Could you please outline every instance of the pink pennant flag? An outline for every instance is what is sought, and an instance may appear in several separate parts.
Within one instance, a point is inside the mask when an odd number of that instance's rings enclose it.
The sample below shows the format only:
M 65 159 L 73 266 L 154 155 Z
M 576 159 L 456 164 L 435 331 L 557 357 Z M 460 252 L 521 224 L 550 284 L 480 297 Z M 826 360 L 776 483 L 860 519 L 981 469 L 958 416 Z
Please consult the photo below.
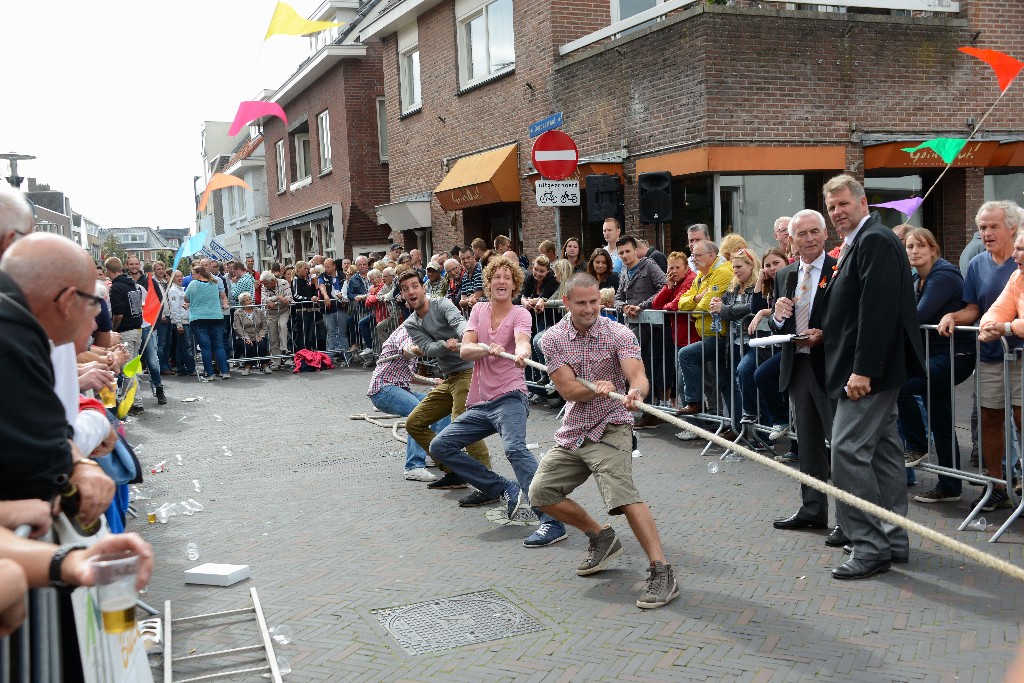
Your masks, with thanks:
M 894 209 L 905 215 L 908 219 L 916 212 L 923 202 L 924 198 L 912 197 L 912 198 L 877 204 L 871 204 L 870 206 L 878 208 L 889 208 Z
M 238 109 L 229 132 L 229 136 L 235 136 L 243 126 L 259 118 L 272 115 L 281 118 L 287 126 L 287 117 L 282 107 L 276 103 L 261 101 L 244 101 L 239 104 Z

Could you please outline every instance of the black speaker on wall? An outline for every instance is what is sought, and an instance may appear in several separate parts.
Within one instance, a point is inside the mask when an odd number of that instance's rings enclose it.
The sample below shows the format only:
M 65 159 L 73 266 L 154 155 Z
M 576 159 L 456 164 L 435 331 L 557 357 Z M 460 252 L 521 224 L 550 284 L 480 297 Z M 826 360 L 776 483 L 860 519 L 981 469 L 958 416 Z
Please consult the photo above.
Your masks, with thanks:
M 639 219 L 641 223 L 654 223 L 671 222 L 672 216 L 671 173 L 667 172 L 641 173 L 638 178 L 639 204 Z
M 587 213 L 589 222 L 602 222 L 607 218 L 617 218 L 619 214 L 620 202 L 620 189 L 619 176 L 603 174 L 599 175 L 590 175 L 586 177 Z

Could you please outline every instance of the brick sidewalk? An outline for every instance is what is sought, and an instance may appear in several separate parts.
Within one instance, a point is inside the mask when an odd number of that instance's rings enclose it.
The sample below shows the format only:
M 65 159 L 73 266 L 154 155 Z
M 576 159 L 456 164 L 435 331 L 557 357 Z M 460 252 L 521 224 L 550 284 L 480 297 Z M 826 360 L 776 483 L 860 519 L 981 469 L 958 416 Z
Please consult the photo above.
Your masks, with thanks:
M 999 681 L 1021 638 L 1022 589 L 1014 582 L 913 537 L 910 563 L 872 580 L 846 583 L 831 579 L 828 570 L 842 561 L 841 551 L 824 546 L 825 532 L 778 532 L 770 522 L 797 509 L 800 494 L 796 482 L 751 462 L 722 463 L 720 472 L 709 475 L 699 442 L 678 442 L 670 425 L 641 432 L 643 458 L 634 461 L 638 487 L 649 501 L 680 585 L 680 597 L 665 608 L 644 612 L 633 605 L 645 578 L 646 559 L 623 518 L 612 519 L 627 551 L 606 572 L 583 578 L 573 570 L 587 549 L 585 536 L 573 529 L 568 540 L 546 549 L 528 550 L 520 545 L 528 529 L 489 523 L 482 509 L 458 509 L 456 501 L 465 491 L 434 492 L 402 478 L 404 447 L 386 430 L 348 416 L 374 412 L 364 392 L 370 376 L 365 370 L 339 369 L 321 374 L 256 376 L 206 384 L 167 378 L 168 406 L 151 405 L 127 428 L 145 466 L 166 459 L 172 471 L 146 477 L 157 503 L 195 497 L 206 505 L 205 512 L 149 527 L 140 519 L 129 523 L 156 547 L 158 566 L 145 600 L 160 608 L 168 598 L 179 616 L 246 606 L 250 585 L 258 589 L 270 625 L 289 623 L 297 641 L 277 650 L 292 663 L 291 681 L 799 681 Z M 406 654 L 372 611 L 490 589 L 510 600 L 543 628 L 533 633 L 416 656 Z M 944 507 L 910 503 L 910 517 L 1015 563 L 1024 564 L 1019 526 L 991 545 L 981 533 L 955 531 L 975 490 L 965 485 L 965 500 Z M 229 588 L 184 586 L 182 570 L 206 561 L 251 564 L 253 578 Z M 201 638 L 182 629 L 175 633 L 175 655 L 246 644 L 244 628 L 229 624 Z M 533 409 L 527 441 L 549 448 L 556 425 L 552 409 Z M 589 481 L 576 498 L 602 521 L 599 496 Z M 498 472 L 512 476 L 496 439 L 487 441 Z M 188 562 L 184 546 L 191 540 L 199 545 L 200 562 Z M 922 473 L 917 491 L 930 489 L 934 476 Z M 1006 510 L 986 515 L 990 524 L 1006 519 Z M 185 403 L 180 398 L 199 395 L 204 401 Z M 201 481 L 202 493 L 192 491 L 192 479 Z M 438 630 L 454 623 L 440 615 Z

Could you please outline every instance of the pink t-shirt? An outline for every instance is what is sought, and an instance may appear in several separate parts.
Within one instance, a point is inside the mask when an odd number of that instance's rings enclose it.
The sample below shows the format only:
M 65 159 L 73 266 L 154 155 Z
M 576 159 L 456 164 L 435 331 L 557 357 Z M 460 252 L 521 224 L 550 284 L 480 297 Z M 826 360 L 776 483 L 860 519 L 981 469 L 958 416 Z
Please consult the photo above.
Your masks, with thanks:
M 519 368 L 510 360 L 492 356 L 488 356 L 476 361 L 467 397 L 467 407 L 491 400 L 511 391 L 527 392 L 524 376 L 524 370 Z M 509 354 L 516 354 L 515 338 L 515 333 L 531 334 L 532 320 L 530 313 L 521 306 L 513 306 L 495 331 L 491 329 L 491 307 L 489 302 L 479 302 L 472 308 L 466 330 L 476 331 L 478 342 L 489 345 L 496 343 L 501 344 Z

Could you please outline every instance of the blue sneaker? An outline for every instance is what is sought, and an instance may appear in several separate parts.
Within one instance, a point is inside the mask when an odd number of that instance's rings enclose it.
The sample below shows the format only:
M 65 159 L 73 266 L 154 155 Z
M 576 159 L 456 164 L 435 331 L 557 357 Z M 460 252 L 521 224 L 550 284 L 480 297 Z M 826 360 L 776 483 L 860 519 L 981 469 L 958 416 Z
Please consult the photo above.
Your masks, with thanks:
M 534 533 L 524 540 L 523 545 L 527 548 L 537 548 L 550 545 L 566 539 L 567 535 L 564 525 L 560 522 L 550 522 L 546 523 L 542 523 Z
M 516 514 L 522 506 L 524 498 L 522 491 L 518 485 L 510 481 L 500 496 L 501 503 L 505 506 L 507 518 L 511 521 L 515 520 Z

